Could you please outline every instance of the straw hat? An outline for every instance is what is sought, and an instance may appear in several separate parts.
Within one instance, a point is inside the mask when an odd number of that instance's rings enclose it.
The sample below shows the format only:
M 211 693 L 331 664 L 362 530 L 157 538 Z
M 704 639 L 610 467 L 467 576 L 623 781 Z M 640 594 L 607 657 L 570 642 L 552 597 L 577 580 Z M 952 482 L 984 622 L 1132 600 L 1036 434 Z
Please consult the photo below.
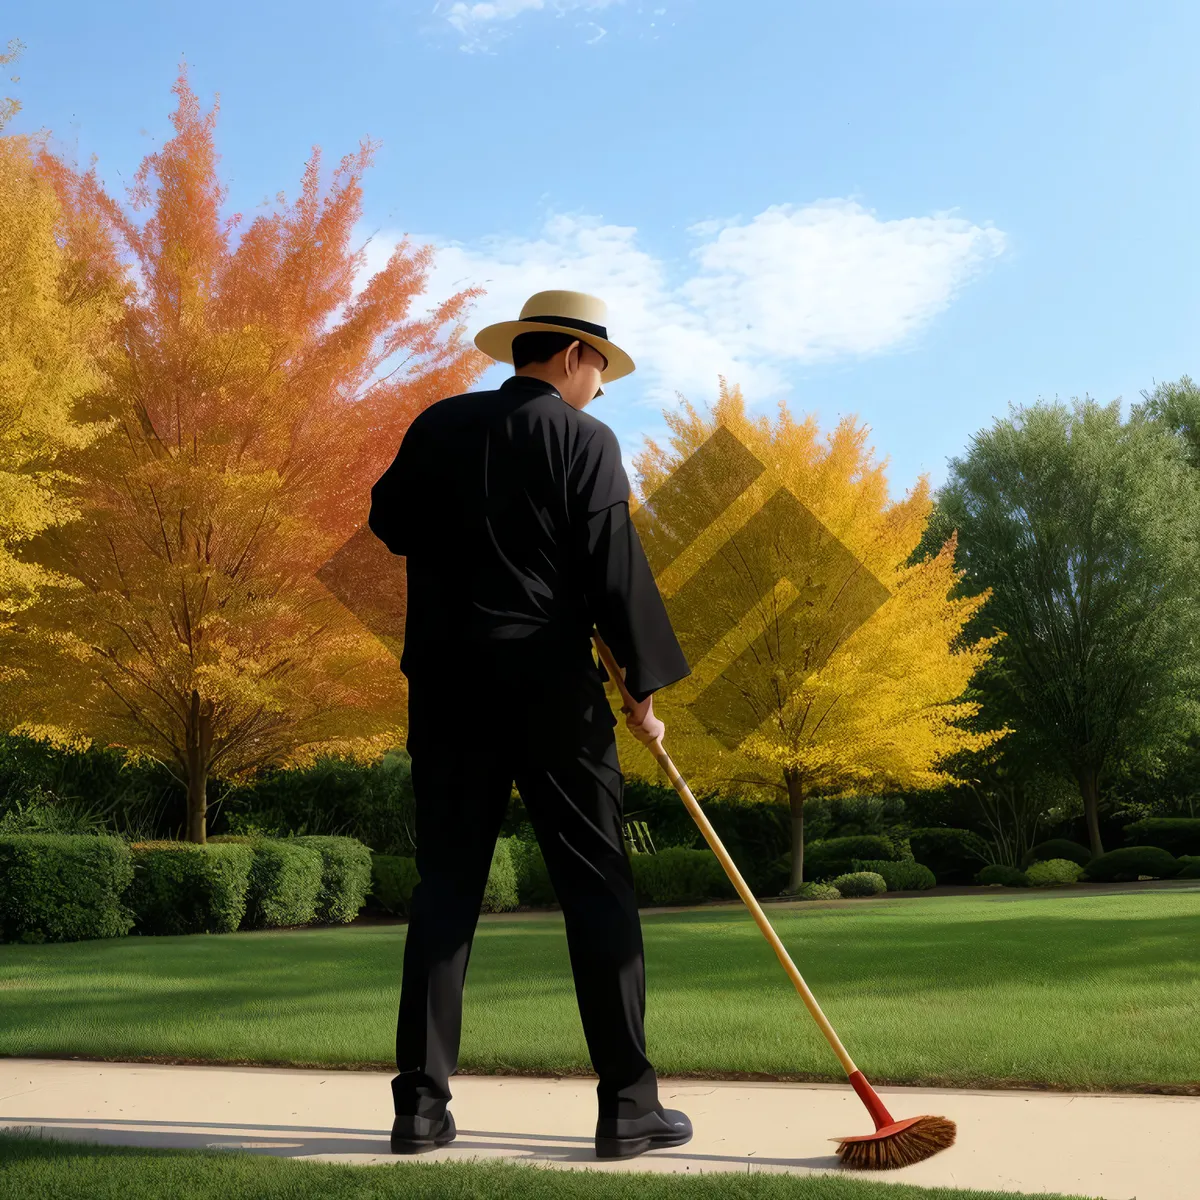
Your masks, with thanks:
M 607 307 L 603 301 L 585 293 L 561 290 L 552 290 L 535 293 L 523 306 L 519 319 L 496 323 L 482 329 L 475 337 L 475 345 L 480 351 L 499 362 L 512 363 L 512 340 L 520 334 L 533 331 L 567 333 L 592 346 L 607 359 L 607 366 L 601 376 L 602 383 L 608 383 L 632 373 L 636 366 L 627 353 L 607 339 Z

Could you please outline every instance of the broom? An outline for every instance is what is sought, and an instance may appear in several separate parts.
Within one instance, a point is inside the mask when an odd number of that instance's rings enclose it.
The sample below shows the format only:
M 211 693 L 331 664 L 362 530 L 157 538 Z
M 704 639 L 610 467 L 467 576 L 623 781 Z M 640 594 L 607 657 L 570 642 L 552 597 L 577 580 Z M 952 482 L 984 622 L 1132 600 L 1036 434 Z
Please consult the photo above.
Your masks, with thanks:
M 716 833 L 659 740 L 649 746 L 768 942 L 845 1070 L 852 1087 L 868 1111 L 875 1125 L 874 1133 L 838 1138 L 837 1154 L 845 1166 L 863 1169 L 890 1169 L 916 1164 L 955 1143 L 956 1123 L 943 1117 L 925 1115 L 896 1121 L 847 1052 Z M 610 678 L 617 684 L 624 701 L 623 712 L 630 712 L 636 703 L 625 686 L 623 673 L 606 644 L 594 633 L 596 648 Z

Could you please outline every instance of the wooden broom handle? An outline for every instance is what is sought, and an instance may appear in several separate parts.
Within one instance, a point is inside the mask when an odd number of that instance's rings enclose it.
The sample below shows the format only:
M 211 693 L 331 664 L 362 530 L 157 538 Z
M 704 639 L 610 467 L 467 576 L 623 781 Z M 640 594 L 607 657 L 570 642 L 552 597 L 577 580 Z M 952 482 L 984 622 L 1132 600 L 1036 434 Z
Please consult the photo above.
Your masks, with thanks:
M 854 1075 L 858 1069 L 835 1032 L 771 924 L 728 853 L 708 819 L 662 745 L 661 741 L 655 741 L 649 747 L 665 772 L 763 934 L 771 945 L 797 991 L 848 1075 Z M 625 686 L 623 670 L 617 664 L 611 651 L 596 632 L 593 636 L 599 655 L 609 675 L 617 685 L 625 702 L 631 709 L 637 704 Z

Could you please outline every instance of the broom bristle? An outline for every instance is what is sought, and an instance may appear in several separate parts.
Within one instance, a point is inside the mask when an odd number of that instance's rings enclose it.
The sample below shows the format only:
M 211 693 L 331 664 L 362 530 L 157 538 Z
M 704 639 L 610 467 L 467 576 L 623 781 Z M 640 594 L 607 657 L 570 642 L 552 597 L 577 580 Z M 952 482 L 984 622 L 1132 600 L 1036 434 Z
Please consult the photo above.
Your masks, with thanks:
M 916 1164 L 955 1144 L 956 1124 L 949 1119 L 937 1116 L 922 1116 L 906 1128 L 881 1137 L 840 1143 L 837 1152 L 846 1167 L 868 1170 L 892 1169 Z

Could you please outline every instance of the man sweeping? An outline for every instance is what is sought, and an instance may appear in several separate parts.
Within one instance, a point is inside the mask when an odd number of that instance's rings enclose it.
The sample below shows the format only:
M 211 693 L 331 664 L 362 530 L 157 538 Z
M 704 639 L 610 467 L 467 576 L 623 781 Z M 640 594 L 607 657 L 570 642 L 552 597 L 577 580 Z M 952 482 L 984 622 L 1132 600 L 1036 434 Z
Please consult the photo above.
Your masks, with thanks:
M 518 319 L 488 326 L 474 340 L 481 352 L 516 369 L 498 389 L 444 398 L 416 416 L 392 464 L 373 487 L 369 527 L 393 552 L 406 557 L 408 607 L 401 667 L 409 682 L 409 750 L 416 803 L 416 860 L 420 881 L 414 890 L 405 949 L 397 1032 L 392 1151 L 413 1154 L 454 1140 L 449 1080 L 457 1068 L 465 973 L 494 848 L 514 780 L 531 818 L 564 919 L 580 1015 L 597 1081 L 596 1155 L 610 1159 L 688 1142 L 693 1132 L 685 1114 L 660 1106 L 656 1074 L 646 1055 L 643 943 L 633 881 L 622 838 L 623 784 L 610 708 L 590 640 L 594 626 L 621 666 L 634 705 L 625 708 L 627 727 L 643 743 L 661 738 L 664 728 L 653 712 L 652 693 L 690 674 L 629 514 L 630 487 L 613 430 L 582 410 L 607 384 L 634 371 L 632 359 L 608 338 L 604 302 L 576 291 L 545 291 L 530 298 Z

